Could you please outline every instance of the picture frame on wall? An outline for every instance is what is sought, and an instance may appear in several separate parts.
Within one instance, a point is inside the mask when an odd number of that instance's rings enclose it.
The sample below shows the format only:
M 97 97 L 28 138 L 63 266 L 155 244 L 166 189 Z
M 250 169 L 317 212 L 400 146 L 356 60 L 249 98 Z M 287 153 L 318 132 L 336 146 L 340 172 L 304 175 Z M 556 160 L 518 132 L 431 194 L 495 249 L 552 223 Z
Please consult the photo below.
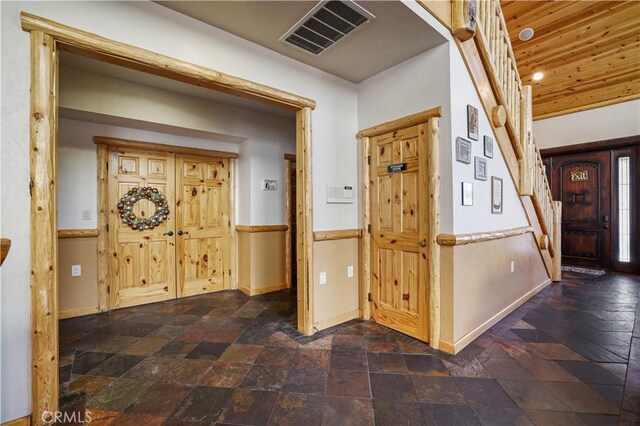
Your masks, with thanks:
M 468 133 L 468 138 L 477 141 L 479 137 L 478 124 L 478 109 L 471 105 L 467 105 Z
M 488 158 L 493 158 L 493 139 L 490 137 L 485 135 L 484 138 L 484 156 Z
M 486 181 L 488 178 L 488 164 L 487 159 L 477 156 L 474 159 L 474 178 L 477 180 Z
M 467 164 L 471 164 L 471 155 L 472 149 L 471 142 L 461 137 L 456 137 L 456 160 L 463 163 Z
M 503 214 L 503 179 L 498 177 L 492 176 L 491 202 L 491 214 Z
M 462 205 L 465 206 L 472 206 L 473 204 L 473 184 L 470 182 L 462 182 Z

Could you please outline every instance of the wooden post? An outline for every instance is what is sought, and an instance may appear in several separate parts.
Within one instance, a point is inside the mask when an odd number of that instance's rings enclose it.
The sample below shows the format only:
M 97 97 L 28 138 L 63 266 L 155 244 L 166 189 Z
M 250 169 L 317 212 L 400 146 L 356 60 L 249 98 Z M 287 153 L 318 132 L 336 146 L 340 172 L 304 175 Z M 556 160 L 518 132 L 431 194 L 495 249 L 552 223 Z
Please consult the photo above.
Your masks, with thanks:
M 470 39 L 474 36 L 476 31 L 477 9 L 476 0 L 454 0 L 452 3 L 452 33 L 461 41 L 466 41 Z
M 441 295 L 440 280 L 440 247 L 436 240 L 440 230 L 440 181 L 439 158 L 439 118 L 430 118 L 427 125 L 428 133 L 428 158 L 429 188 L 429 249 L 430 259 L 428 260 L 429 280 L 429 343 L 432 348 L 439 349 L 441 331 L 440 316 L 440 299 Z
M 108 156 L 108 146 L 101 144 L 97 146 L 97 163 L 98 161 L 97 174 L 98 204 L 97 208 L 98 214 L 97 263 L 98 301 L 99 311 L 103 312 L 109 309 L 108 302 L 107 281 L 108 283 L 108 235 L 107 231 L 108 219 L 108 172 L 107 168 Z
M 32 368 L 31 372 L 33 425 L 44 424 L 43 415 L 47 412 L 54 412 L 58 406 L 58 323 L 57 300 L 57 243 L 56 188 L 55 176 L 56 166 L 56 148 L 57 70 L 55 43 L 52 37 L 40 31 L 33 31 L 30 36 L 31 52 L 30 161 L 31 219 L 30 233 L 31 253 L 30 257 L 31 271 L 31 318 L 32 340 Z
M 360 295 L 360 308 L 362 312 L 362 319 L 366 320 L 370 320 L 370 303 L 368 299 L 368 295 L 371 291 L 370 285 L 371 271 L 370 267 L 371 257 L 371 237 L 368 231 L 368 226 L 370 222 L 370 176 L 368 160 L 370 154 L 369 150 L 370 142 L 369 137 L 361 137 L 361 148 L 362 192 L 361 196 L 362 204 L 362 221 L 363 231 L 361 241 L 361 254 L 360 259 L 361 265 L 360 270 L 362 271 L 360 278 L 362 284 L 359 286 L 361 290 Z
M 554 201 L 555 207 L 555 211 L 553 229 L 553 244 L 554 248 L 553 269 L 553 273 L 552 280 L 556 282 L 561 281 L 562 277 L 562 273 L 561 268 L 562 264 L 561 261 L 562 255 L 561 244 L 561 240 L 562 206 L 562 202 L 558 201 Z
M 297 247 L 297 261 L 298 289 L 297 293 L 298 305 L 298 323 L 300 332 L 309 335 L 313 334 L 313 294 L 314 286 L 313 263 L 313 207 L 311 161 L 312 138 L 311 133 L 311 108 L 305 107 L 296 112 L 296 156 L 297 160 L 296 169 L 297 237 L 296 241 Z
M 532 128 L 532 86 L 522 86 L 521 114 L 521 123 L 520 140 L 522 145 L 523 157 L 520 169 L 520 195 L 524 195 L 529 196 L 533 195 L 533 176 L 535 165 L 535 153 L 533 149 Z

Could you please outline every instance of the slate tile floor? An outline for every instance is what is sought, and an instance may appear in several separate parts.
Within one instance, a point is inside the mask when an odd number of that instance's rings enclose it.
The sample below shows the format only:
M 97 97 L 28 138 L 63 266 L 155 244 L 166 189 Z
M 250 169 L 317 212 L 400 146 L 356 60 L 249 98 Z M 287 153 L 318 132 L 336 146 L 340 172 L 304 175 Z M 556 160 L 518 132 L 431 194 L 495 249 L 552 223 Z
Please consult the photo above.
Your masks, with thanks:
M 640 424 L 640 322 L 638 298 L 640 278 L 613 274 L 597 277 L 565 273 L 563 282 L 549 286 L 454 357 L 429 349 L 426 345 L 371 322 L 353 321 L 307 338 L 295 332 L 295 294 L 289 291 L 249 298 L 238 292 L 223 292 L 60 321 L 60 362 L 61 406 L 68 411 L 89 409 L 95 424 L 128 425 L 240 424 L 245 425 L 418 425 L 422 424 L 461 425 L 595 425 Z

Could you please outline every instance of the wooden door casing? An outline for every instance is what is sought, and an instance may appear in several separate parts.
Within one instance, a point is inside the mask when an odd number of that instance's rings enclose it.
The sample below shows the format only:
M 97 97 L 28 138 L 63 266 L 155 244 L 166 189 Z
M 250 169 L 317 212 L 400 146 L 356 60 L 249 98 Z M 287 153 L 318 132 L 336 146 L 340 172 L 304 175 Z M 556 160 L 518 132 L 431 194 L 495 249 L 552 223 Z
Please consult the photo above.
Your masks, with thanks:
M 175 237 L 166 235 L 175 231 L 175 212 L 171 210 L 175 199 L 175 159 L 173 154 L 158 152 L 112 149 L 109 153 L 108 171 L 109 175 L 108 205 L 109 223 L 109 308 L 113 309 L 155 302 L 175 298 Z M 132 229 L 121 221 L 116 207 L 121 197 L 133 188 L 145 186 L 156 188 L 166 196 L 170 211 L 167 219 L 154 229 L 141 231 Z M 155 209 L 153 203 L 147 200 L 140 200 L 135 205 L 134 212 L 139 217 L 150 217 Z
M 428 314 L 427 309 L 428 287 L 428 215 L 427 124 L 421 124 L 370 138 L 370 151 L 371 255 L 372 320 L 423 341 L 428 340 Z M 398 171 L 392 171 L 392 167 L 397 167 Z
M 229 288 L 229 240 L 230 236 L 229 199 L 229 159 L 208 158 L 179 155 L 177 159 L 177 195 L 176 199 L 177 285 L 178 297 L 197 295 Z
M 605 151 L 554 157 L 552 161 L 553 168 L 552 179 L 555 195 L 562 203 L 562 250 L 563 264 L 610 269 L 612 265 L 611 224 L 611 151 Z

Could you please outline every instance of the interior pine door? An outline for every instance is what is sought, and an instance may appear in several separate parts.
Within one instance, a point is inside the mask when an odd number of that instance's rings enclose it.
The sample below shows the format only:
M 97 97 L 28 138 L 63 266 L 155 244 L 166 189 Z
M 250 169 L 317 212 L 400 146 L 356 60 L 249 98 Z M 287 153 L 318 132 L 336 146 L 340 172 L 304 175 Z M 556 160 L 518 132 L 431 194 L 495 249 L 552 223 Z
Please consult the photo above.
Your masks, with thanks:
M 379 323 L 426 342 L 428 331 L 427 299 L 428 295 L 427 251 L 428 231 L 427 221 L 428 199 L 428 185 L 425 124 L 404 129 L 372 138 L 370 158 L 371 194 L 371 254 L 372 318 Z
M 227 159 L 194 157 L 179 155 L 177 162 L 178 166 L 177 183 L 178 193 L 176 202 L 177 222 L 177 251 L 178 297 L 196 295 L 229 288 L 229 257 L 228 253 L 229 241 L 229 168 Z
M 132 306 L 175 298 L 176 293 L 175 278 L 175 213 L 173 209 L 175 202 L 175 159 L 174 154 L 137 151 L 111 150 L 108 164 L 109 180 L 109 227 L 110 271 L 109 296 L 111 309 Z M 156 188 L 166 197 L 170 211 L 169 218 L 152 230 L 135 230 L 122 222 L 118 213 L 117 205 L 121 197 L 133 188 L 145 186 Z M 140 200 L 135 204 L 134 213 L 140 218 L 149 217 L 155 212 L 155 205 L 147 200 Z

